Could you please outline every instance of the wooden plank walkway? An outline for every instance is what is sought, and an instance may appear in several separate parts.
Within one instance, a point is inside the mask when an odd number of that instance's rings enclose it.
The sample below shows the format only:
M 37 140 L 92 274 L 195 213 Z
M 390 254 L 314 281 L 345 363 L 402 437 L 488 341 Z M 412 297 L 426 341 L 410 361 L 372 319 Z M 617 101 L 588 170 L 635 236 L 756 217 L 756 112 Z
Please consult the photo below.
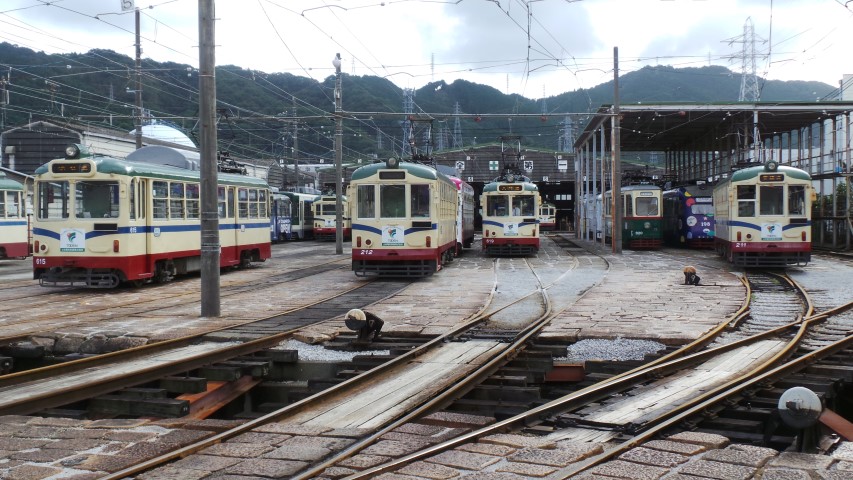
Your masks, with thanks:
M 597 423 L 614 425 L 641 424 L 681 405 L 692 399 L 749 371 L 754 367 L 768 359 L 784 347 L 785 342 L 776 340 L 764 340 L 724 353 L 692 369 L 672 375 L 631 391 L 629 395 L 601 406 L 590 406 L 575 413 L 585 420 Z M 566 429 L 548 436 L 553 439 L 568 439 L 588 441 L 589 437 L 579 429 Z
M 6 387 L 0 388 L 0 408 L 37 396 L 41 396 L 72 387 L 78 387 L 100 383 L 119 378 L 129 374 L 141 372 L 169 362 L 200 357 L 210 352 L 222 349 L 233 344 L 220 342 L 205 342 L 149 355 L 133 360 L 114 364 L 108 367 L 100 366 L 92 367 L 76 372 L 54 378 L 47 378 Z
M 507 344 L 493 341 L 446 342 L 437 348 L 405 364 L 386 372 L 383 379 L 309 405 L 309 409 L 283 419 L 281 423 L 298 424 L 315 427 L 377 429 L 389 423 L 458 381 L 506 348 Z

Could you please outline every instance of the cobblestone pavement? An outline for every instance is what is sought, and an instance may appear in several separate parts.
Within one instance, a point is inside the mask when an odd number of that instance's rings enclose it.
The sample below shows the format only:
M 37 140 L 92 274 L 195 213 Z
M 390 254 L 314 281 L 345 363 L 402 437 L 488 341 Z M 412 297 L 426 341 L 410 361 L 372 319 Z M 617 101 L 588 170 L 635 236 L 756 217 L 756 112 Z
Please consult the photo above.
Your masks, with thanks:
M 691 340 L 741 307 L 744 291 L 735 271 L 708 252 L 683 251 L 631 252 L 615 255 L 592 244 L 579 242 L 584 249 L 571 249 L 571 256 L 545 238 L 541 254 L 527 260 L 549 289 L 557 314 L 545 334 L 553 341 L 571 342 L 582 339 L 622 337 L 653 340 L 674 345 Z M 0 418 L 0 480 L 93 480 L 139 460 L 221 432 L 239 422 L 216 420 L 90 420 L 11 416 Z M 830 455 L 811 455 L 733 444 L 718 435 L 684 433 L 644 444 L 599 467 L 573 476 L 580 479 L 666 479 L 670 480 L 731 479 L 853 479 L 853 445 L 845 442 Z M 139 480 L 243 479 L 286 478 L 327 453 L 350 444 L 364 432 L 347 429 L 311 429 L 274 423 L 140 476 Z M 377 477 L 389 480 L 451 479 L 525 479 L 558 478 L 575 463 L 600 451 L 600 444 L 554 441 L 500 433 Z M 386 320 L 386 331 L 416 334 L 441 332 L 478 312 L 494 292 L 497 271 L 523 270 L 518 260 L 484 258 L 476 248 L 434 276 L 417 282 L 403 292 L 373 305 L 372 310 Z M 492 418 L 440 412 L 386 434 L 380 442 L 327 472 L 325 478 L 338 478 L 492 422 Z M 323 293 L 324 285 L 358 282 L 346 268 L 319 279 L 321 283 L 266 295 L 248 304 L 245 299 L 223 307 L 224 322 L 306 301 Z M 820 293 L 817 308 L 827 308 L 849 296 L 850 265 L 820 260 L 803 269 L 793 269 L 796 280 Z M 134 329 L 146 324 L 149 335 L 167 338 L 166 331 L 191 328 L 198 319 L 193 308 L 166 306 L 163 318 L 134 319 Z M 320 342 L 346 329 L 340 318 L 301 332 L 302 340 Z M 684 286 L 681 270 L 688 263 L 697 267 L 703 283 L 699 286 Z M 306 243 L 290 259 L 295 266 L 312 255 L 316 246 Z M 245 273 L 263 277 L 263 268 Z M 511 285 L 506 293 L 526 286 Z

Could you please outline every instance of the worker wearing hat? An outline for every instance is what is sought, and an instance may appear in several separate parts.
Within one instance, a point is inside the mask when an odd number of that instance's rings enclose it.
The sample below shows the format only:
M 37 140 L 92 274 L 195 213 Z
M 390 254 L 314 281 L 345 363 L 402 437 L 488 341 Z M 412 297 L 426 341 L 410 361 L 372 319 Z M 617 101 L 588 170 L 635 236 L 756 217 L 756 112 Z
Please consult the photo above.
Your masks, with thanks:
M 348 328 L 358 332 L 357 342 L 369 342 L 371 334 L 373 334 L 372 340 L 376 340 L 379 338 L 381 329 L 384 325 L 384 321 L 374 314 L 358 309 L 352 309 L 346 313 L 345 323 Z

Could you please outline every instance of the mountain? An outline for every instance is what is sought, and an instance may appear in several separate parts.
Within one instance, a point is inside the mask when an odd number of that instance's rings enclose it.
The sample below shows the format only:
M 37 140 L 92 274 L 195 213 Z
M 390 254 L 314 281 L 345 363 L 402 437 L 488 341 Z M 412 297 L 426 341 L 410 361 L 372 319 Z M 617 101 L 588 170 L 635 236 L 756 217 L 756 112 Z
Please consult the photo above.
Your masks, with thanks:
M 266 73 L 229 65 L 216 67 L 220 147 L 242 157 L 292 158 L 295 143 L 301 161 L 333 157 L 335 76 L 330 76 L 320 81 L 285 73 Z M 0 73 L 7 81 L 0 84 L 10 95 L 1 117 L 3 130 L 35 121 L 61 117 L 132 130 L 136 84 L 134 59 L 103 48 L 82 54 L 51 55 L 0 42 Z M 555 150 L 564 128 L 563 120 L 570 119 L 578 129 L 585 113 L 595 111 L 600 105 L 613 103 L 613 82 L 607 82 L 589 89 L 571 91 L 539 100 L 504 94 L 491 87 L 456 79 L 453 83 L 432 82 L 414 91 L 411 98 L 414 118 L 433 117 L 432 124 L 416 122 L 410 141 L 420 148 L 428 126 L 436 149 L 495 142 L 499 136 L 507 134 L 521 135 L 525 146 Z M 382 77 L 342 74 L 342 103 L 344 114 L 344 161 L 373 156 L 381 158 L 403 152 L 405 91 Z M 737 100 L 742 77 L 724 67 L 679 68 L 655 65 L 619 76 L 621 104 L 671 102 L 732 102 Z M 198 74 L 186 64 L 142 60 L 143 107 L 150 116 L 167 122 L 197 138 Z M 819 82 L 760 80 L 761 101 L 812 101 L 832 94 L 835 87 Z M 544 107 L 549 114 L 566 113 L 571 115 L 541 116 Z M 462 138 L 454 142 L 453 132 L 458 129 Z M 463 117 L 452 116 L 457 106 Z

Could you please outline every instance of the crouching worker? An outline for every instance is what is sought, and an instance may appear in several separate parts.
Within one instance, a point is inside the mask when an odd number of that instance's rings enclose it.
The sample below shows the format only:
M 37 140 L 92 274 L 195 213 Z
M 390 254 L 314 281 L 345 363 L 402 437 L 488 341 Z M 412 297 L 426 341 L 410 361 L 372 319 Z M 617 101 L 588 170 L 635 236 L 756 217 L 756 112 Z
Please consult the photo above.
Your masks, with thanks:
M 695 267 L 691 266 L 686 266 L 683 271 L 684 275 L 684 285 L 691 285 L 698 286 L 701 278 L 697 275 Z
M 372 340 L 377 340 L 380 336 L 380 332 L 385 322 L 374 314 L 357 309 L 353 309 L 346 313 L 345 323 L 348 328 L 358 332 L 357 342 L 364 343 L 369 342 L 371 334 L 373 334 Z

